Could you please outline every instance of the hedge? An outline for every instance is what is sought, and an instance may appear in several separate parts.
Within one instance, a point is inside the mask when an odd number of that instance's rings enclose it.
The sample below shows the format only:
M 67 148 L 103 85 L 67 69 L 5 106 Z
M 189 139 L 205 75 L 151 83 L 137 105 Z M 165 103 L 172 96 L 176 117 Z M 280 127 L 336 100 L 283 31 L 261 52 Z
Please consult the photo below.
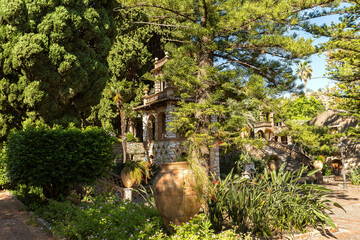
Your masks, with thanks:
M 7 172 L 11 181 L 17 184 L 25 184 L 29 186 L 42 187 L 45 196 L 49 198 L 57 198 L 68 193 L 70 187 L 75 184 L 90 184 L 107 171 L 112 164 L 114 157 L 112 147 L 115 139 L 102 129 L 92 127 L 84 129 L 80 129 L 73 127 L 66 129 L 59 127 L 52 129 L 45 127 L 30 127 L 23 130 L 10 133 L 8 137 L 6 154 Z

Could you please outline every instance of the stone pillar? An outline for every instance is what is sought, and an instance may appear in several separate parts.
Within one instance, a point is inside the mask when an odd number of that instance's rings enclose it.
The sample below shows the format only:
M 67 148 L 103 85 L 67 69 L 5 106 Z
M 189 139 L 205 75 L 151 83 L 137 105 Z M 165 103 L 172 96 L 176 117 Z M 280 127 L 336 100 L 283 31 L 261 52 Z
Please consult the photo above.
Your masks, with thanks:
M 270 113 L 270 118 L 271 126 L 275 126 L 274 117 L 274 113 Z
M 260 112 L 260 117 L 259 122 L 264 122 L 264 114 L 261 110 Z
M 288 145 L 292 145 L 293 143 L 292 137 L 291 136 L 287 136 L 288 144 Z
M 210 149 L 210 158 L 209 169 L 214 175 L 215 173 L 216 178 L 220 178 L 220 169 L 219 152 L 219 147 L 218 143 L 213 143 L 216 145 Z M 211 122 L 213 123 L 218 121 L 218 116 L 212 115 L 211 118 Z
M 174 121 L 174 118 L 172 114 L 170 113 L 173 112 L 175 109 L 175 105 L 171 104 L 170 104 L 166 106 L 166 113 L 165 111 L 166 117 L 166 132 L 167 138 L 176 138 L 176 133 L 172 131 L 171 132 L 168 128 L 170 122 Z
M 143 135 L 143 141 L 147 141 L 148 139 L 148 114 L 145 112 L 144 111 L 142 118 Z
M 125 188 L 123 189 L 124 191 L 124 201 L 130 200 L 131 202 L 132 200 L 132 188 Z
M 155 94 L 160 92 L 161 90 L 161 82 L 158 80 L 156 80 L 155 83 Z

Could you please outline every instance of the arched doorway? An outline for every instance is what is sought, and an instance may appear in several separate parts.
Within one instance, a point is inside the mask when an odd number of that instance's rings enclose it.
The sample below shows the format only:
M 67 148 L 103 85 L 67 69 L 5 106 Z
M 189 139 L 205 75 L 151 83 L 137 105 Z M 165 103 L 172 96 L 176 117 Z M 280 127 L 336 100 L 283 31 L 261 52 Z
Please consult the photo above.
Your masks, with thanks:
M 150 115 L 148 119 L 148 139 L 149 141 L 156 140 L 155 137 L 156 137 L 155 132 L 156 134 L 155 118 L 153 115 Z
M 265 138 L 265 135 L 263 131 L 261 130 L 260 129 L 257 133 L 257 137 L 260 138 Z
M 159 113 L 158 118 L 158 135 L 157 139 L 165 139 L 166 137 L 166 116 L 164 112 L 160 112 L 162 113 Z
M 337 159 L 333 160 L 331 162 L 331 168 L 334 175 L 340 176 L 342 172 L 342 168 L 343 168 L 341 160 Z

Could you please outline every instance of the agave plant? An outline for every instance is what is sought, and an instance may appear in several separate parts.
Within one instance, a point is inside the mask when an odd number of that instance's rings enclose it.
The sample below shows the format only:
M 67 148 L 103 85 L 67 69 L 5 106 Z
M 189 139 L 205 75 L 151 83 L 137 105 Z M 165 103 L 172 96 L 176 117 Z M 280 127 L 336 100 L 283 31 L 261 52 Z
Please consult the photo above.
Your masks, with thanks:
M 230 175 L 224 180 L 220 181 L 214 189 L 212 198 L 209 198 L 208 205 L 208 213 L 214 226 L 220 228 L 222 224 L 227 223 L 232 227 L 236 226 L 240 232 L 251 232 L 254 234 L 264 236 L 271 236 L 275 233 L 299 231 L 305 231 L 306 226 L 321 227 L 328 225 L 335 227 L 334 223 L 325 210 L 331 212 L 329 205 L 330 201 L 326 197 L 330 190 L 317 185 L 300 183 L 300 180 L 307 167 L 304 167 L 298 171 L 294 172 L 285 171 L 285 163 L 280 168 L 278 172 L 273 171 L 269 174 L 266 170 L 263 175 L 259 175 L 255 180 L 251 181 L 244 179 L 234 178 Z M 309 171 L 308 176 L 310 176 L 319 170 Z M 336 206 L 342 208 L 338 203 L 331 202 Z

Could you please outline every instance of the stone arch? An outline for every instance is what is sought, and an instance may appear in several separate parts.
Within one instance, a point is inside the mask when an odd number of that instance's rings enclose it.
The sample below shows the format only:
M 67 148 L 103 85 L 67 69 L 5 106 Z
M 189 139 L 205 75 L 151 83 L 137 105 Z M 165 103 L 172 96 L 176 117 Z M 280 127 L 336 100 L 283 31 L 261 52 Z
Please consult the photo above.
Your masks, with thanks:
M 150 115 L 148 119 L 148 124 L 147 128 L 148 132 L 148 139 L 149 141 L 156 140 L 156 128 L 155 119 L 154 115 Z
M 158 125 L 157 130 L 158 128 L 158 134 L 157 139 L 165 139 L 166 137 L 166 114 L 164 112 L 160 112 L 158 115 Z
M 260 138 L 265 138 L 265 135 L 263 131 L 261 130 L 260 129 L 257 133 L 257 137 Z

